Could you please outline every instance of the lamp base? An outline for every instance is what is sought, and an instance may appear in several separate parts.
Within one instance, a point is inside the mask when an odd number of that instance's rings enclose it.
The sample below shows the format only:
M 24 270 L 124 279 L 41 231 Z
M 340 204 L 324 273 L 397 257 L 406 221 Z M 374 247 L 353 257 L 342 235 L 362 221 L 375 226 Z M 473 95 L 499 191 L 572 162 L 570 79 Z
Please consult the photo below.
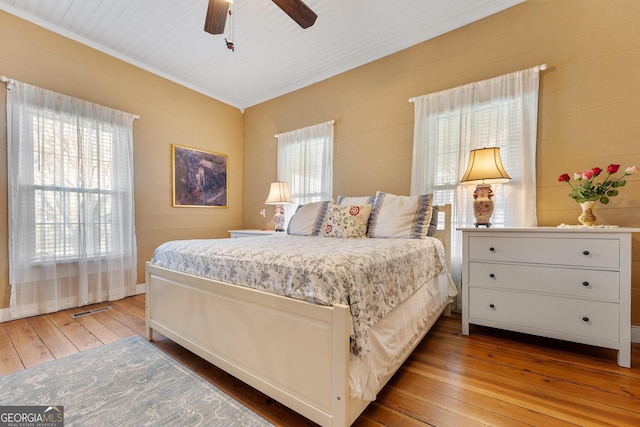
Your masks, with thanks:
M 473 194 L 474 198 L 473 207 L 474 205 L 474 213 L 476 220 L 474 224 L 476 228 L 480 226 L 486 226 L 488 229 L 491 225 L 490 221 L 494 208 L 494 201 L 490 198 L 494 195 L 490 184 L 478 184 Z
M 474 223 L 474 225 L 477 229 L 480 226 L 486 226 L 488 229 L 491 225 L 491 223 Z
M 274 223 L 275 231 L 278 232 L 284 232 L 284 209 L 283 205 L 275 205 L 274 219 Z

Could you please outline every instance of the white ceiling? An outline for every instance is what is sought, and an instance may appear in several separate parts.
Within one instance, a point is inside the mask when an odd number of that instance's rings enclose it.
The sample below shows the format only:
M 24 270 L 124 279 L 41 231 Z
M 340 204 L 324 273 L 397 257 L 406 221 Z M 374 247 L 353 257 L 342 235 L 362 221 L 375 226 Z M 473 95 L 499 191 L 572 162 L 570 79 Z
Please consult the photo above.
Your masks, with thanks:
M 235 107 L 243 109 L 317 82 L 391 54 L 493 14 L 525 0 L 306 0 L 307 4 L 319 17 L 313 26 L 303 30 L 270 0 L 234 0 L 235 53 L 227 49 L 223 40 L 228 34 L 214 36 L 203 31 L 208 0 L 0 0 L 0 9 L 13 14 Z

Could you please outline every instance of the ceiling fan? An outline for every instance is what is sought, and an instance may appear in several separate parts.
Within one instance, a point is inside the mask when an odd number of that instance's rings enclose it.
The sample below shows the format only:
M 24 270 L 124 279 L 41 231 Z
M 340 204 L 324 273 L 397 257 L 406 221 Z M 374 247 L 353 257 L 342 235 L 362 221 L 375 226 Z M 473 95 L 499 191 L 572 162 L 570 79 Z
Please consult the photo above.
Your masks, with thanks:
M 222 34 L 224 31 L 226 20 L 229 10 L 230 0 L 209 0 L 206 18 L 204 28 L 205 31 L 212 34 Z M 300 0 L 271 0 L 278 6 L 289 16 L 304 29 L 308 28 L 315 23 L 317 16 L 309 7 Z

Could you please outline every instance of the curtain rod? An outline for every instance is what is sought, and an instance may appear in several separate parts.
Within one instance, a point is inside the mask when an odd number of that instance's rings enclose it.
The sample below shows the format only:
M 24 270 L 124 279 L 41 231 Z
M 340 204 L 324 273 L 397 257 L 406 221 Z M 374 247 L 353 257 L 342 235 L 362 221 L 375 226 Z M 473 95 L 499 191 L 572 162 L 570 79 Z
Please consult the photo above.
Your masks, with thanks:
M 10 79 L 3 75 L 0 76 L 0 81 L 6 84 L 7 88 L 7 90 L 11 90 L 12 87 L 15 81 L 12 79 Z
M 0 75 L 0 82 L 2 82 L 6 84 L 7 90 L 11 90 L 12 86 L 14 85 L 15 81 L 14 79 L 11 79 L 3 75 Z M 136 120 L 140 119 L 140 116 L 138 115 L 132 114 L 132 115 L 135 121 Z
M 547 69 L 547 65 L 548 64 L 544 63 L 538 66 L 537 66 L 541 72 Z M 417 98 L 418 97 L 413 97 L 408 99 L 408 102 L 413 103 L 414 103 Z M 531 67 L 531 68 L 535 68 L 536 67 Z
M 321 123 L 314 125 L 307 126 L 309 127 L 316 126 L 324 124 L 329 124 L 333 125 L 335 124 L 335 120 L 329 120 L 329 121 Z M 288 132 L 282 132 L 284 133 L 275 134 L 274 137 L 277 138 L 283 134 Z

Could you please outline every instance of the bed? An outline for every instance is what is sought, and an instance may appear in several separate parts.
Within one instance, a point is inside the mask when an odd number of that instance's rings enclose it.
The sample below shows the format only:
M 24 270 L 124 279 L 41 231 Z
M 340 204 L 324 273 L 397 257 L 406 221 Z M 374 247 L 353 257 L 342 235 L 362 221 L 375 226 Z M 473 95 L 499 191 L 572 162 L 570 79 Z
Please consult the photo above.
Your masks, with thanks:
M 337 239 L 279 233 L 275 236 L 217 240 L 213 250 L 217 255 L 214 269 L 207 257 L 211 241 L 175 241 L 162 245 L 146 265 L 146 335 L 151 341 L 155 330 L 295 411 L 323 426 L 350 426 L 396 371 L 442 313 L 446 313 L 456 292 L 448 272 L 451 225 L 451 206 L 439 206 L 439 211 L 444 213 L 443 228 L 426 239 Z M 390 291 L 370 290 L 356 295 L 354 286 L 342 283 L 375 281 L 378 273 L 372 273 L 367 264 L 351 254 L 363 250 L 362 259 L 386 253 L 387 265 L 381 270 L 389 270 L 397 282 Z M 438 259 L 439 267 L 425 276 L 423 269 L 408 265 L 411 277 L 396 273 L 399 262 L 390 258 L 396 254 L 424 244 L 431 247 L 429 258 Z M 346 255 L 327 267 L 307 257 L 305 247 L 332 255 L 342 252 Z M 199 268 L 189 269 L 183 259 L 195 255 Z M 290 263 L 306 265 L 305 274 L 291 270 Z M 306 288 L 311 276 L 322 283 Z M 383 302 L 371 302 L 365 298 L 384 299 L 378 295 L 387 291 Z M 381 246 L 372 251 L 366 248 L 367 243 Z M 359 265 L 359 273 L 344 266 Z

